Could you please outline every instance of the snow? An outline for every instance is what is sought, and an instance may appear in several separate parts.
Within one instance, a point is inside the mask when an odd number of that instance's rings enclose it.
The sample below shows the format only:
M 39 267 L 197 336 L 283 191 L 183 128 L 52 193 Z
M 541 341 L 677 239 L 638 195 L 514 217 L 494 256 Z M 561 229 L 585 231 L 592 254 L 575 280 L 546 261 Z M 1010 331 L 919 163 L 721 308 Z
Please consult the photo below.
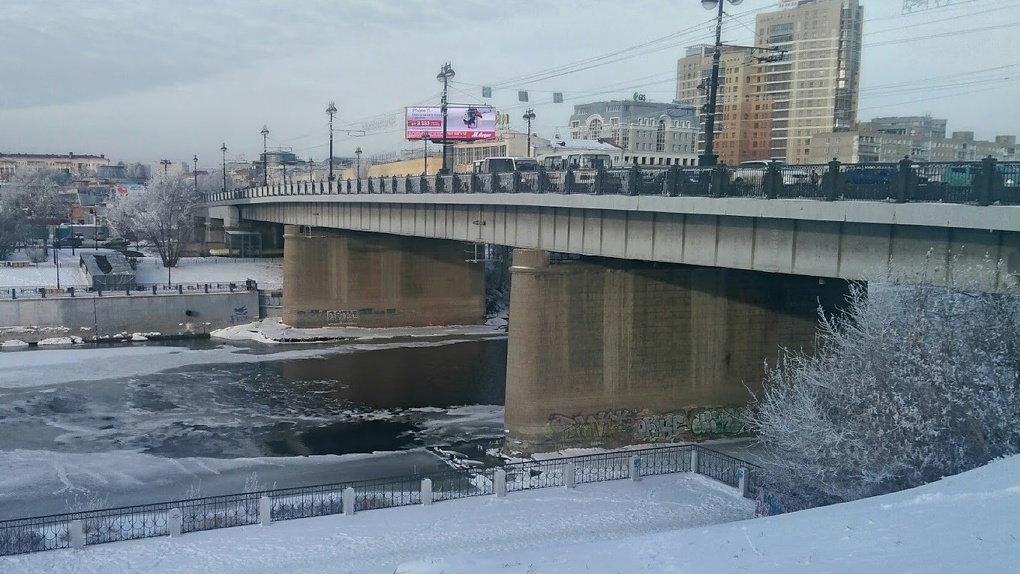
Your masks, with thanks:
M 752 519 L 753 502 L 739 497 L 735 490 L 698 475 L 683 474 L 583 485 L 575 489 L 555 488 L 510 493 L 505 499 L 489 496 L 440 502 L 433 505 L 364 511 L 352 516 L 340 515 L 186 534 L 178 539 L 158 538 L 0 558 L 0 571 L 119 574 L 143 571 L 243 573 L 295 572 L 436 574 L 501 573 L 508 574 L 766 572 L 870 573 L 875 572 L 1014 572 L 1020 546 L 1020 455 L 915 489 L 839 505 L 773 517 Z
M 821 572 L 1015 572 L 1020 546 L 1020 455 L 975 470 L 908 491 L 775 517 L 752 519 L 754 503 L 730 488 L 701 476 L 686 474 L 512 493 L 504 499 L 491 496 L 440 502 L 435 505 L 366 511 L 352 516 L 333 516 L 187 534 L 179 539 L 159 538 L 0 558 L 0 572 L 123 573 L 150 572 L 293 572 L 447 574 L 495 572 L 510 574 L 570 573 Z M 45 387 L 67 380 L 98 380 L 132 373 L 140 376 L 185 364 L 246 362 L 281 359 L 281 353 L 265 355 L 234 346 L 199 350 L 170 347 L 90 348 L 92 360 L 83 363 L 78 350 L 54 348 L 10 353 L 21 346 L 9 342 L 0 356 L 0 390 Z M 245 472 L 256 463 L 266 468 L 284 463 L 279 459 L 165 459 L 135 452 L 92 454 L 9 451 L 0 453 L 0 499 L 10 504 L 13 497 L 43 483 L 56 471 L 65 495 L 81 489 L 79 474 L 146 487 L 176 467 L 194 475 Z M 435 330 L 291 330 L 274 319 L 216 332 L 216 337 L 265 343 L 326 337 L 352 339 L 351 350 L 394 344 L 439 344 Z M 175 282 L 234 282 L 254 278 L 261 288 L 279 288 L 283 280 L 280 260 L 186 259 L 171 272 Z M 0 267 L 0 286 L 52 286 L 56 270 L 51 260 L 36 267 Z M 74 259 L 68 250 L 61 251 L 61 285 L 86 285 Z M 467 424 L 492 418 L 492 407 L 476 406 L 451 410 L 447 416 Z M 496 325 L 446 328 L 438 337 L 490 336 Z M 148 260 L 139 268 L 139 282 L 162 282 L 167 270 Z M 315 356 L 344 350 L 302 347 L 281 352 L 290 357 Z M 340 457 L 288 458 L 286 465 L 318 466 Z M 53 339 L 57 345 L 68 344 L 70 337 Z
M 170 279 L 175 284 L 234 283 L 243 283 L 245 279 L 255 279 L 260 289 L 271 290 L 282 289 L 283 281 L 282 258 L 246 259 L 219 257 L 187 257 L 182 259 L 170 271 Z M 27 267 L 0 267 L 0 288 L 56 287 L 58 269 L 53 261 L 52 254 L 44 261 Z M 57 250 L 60 265 L 59 278 L 61 287 L 87 288 L 88 282 L 83 269 L 79 267 L 80 253 L 109 252 L 105 249 L 78 248 L 73 255 L 69 248 Z M 136 282 L 140 284 L 166 283 L 168 272 L 157 257 L 150 256 L 140 260 L 136 270 Z M 28 261 L 25 252 L 17 252 L 11 255 L 11 261 Z

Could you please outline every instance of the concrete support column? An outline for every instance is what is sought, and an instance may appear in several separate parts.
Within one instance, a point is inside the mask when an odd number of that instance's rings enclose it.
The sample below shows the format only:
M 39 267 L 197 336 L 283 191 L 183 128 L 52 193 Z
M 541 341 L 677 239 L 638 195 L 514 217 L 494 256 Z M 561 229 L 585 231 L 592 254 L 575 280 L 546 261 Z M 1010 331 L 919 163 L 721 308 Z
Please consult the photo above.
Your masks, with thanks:
M 775 360 L 781 347 L 810 347 L 814 337 L 819 302 L 830 309 L 842 302 L 848 286 L 842 281 L 724 269 L 613 260 L 569 261 L 551 265 L 546 251 L 516 250 L 513 258 L 505 418 L 509 450 L 531 452 L 566 446 L 612 446 L 645 442 L 663 442 L 743 434 L 740 418 L 752 391 L 760 388 L 764 359 Z
M 284 230 L 284 306 L 282 317 L 284 323 L 296 327 L 344 326 L 380 327 L 479 324 L 484 322 L 484 269 L 482 265 L 466 262 L 465 246 L 461 242 L 287 225 Z

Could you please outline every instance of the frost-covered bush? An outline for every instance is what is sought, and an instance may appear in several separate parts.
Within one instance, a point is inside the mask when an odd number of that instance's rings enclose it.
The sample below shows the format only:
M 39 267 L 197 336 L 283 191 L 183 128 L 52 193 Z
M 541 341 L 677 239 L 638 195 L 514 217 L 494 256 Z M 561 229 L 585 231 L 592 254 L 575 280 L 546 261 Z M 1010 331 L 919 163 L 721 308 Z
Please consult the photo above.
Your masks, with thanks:
M 822 316 L 814 354 L 788 350 L 775 365 L 767 365 L 764 389 L 751 412 L 750 422 L 764 448 L 766 467 L 776 490 L 812 504 L 846 501 L 912 487 L 980 466 L 996 457 L 1020 452 L 1020 300 L 1014 296 L 964 292 L 928 285 L 908 286 L 875 286 L 870 294 L 861 286 L 852 287 L 848 309 L 842 315 Z

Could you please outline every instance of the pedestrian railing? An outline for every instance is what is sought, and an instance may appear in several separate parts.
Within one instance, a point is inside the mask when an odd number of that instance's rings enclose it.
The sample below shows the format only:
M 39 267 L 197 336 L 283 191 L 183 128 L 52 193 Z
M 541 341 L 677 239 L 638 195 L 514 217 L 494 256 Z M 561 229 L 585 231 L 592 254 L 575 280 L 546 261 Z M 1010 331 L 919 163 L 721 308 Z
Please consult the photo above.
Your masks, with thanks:
M 37 299 L 55 297 L 109 297 L 138 295 L 195 294 L 220 293 L 252 290 L 256 290 L 256 283 L 250 280 L 241 280 L 230 282 L 190 283 L 138 283 L 133 286 L 103 289 L 77 286 L 58 288 L 51 286 L 0 286 L 0 299 Z
M 286 520 L 437 502 L 486 495 L 504 496 L 509 492 L 625 479 L 638 480 L 643 476 L 688 472 L 697 472 L 740 489 L 742 495 L 750 499 L 760 486 L 761 470 L 757 466 L 698 445 L 676 445 L 560 458 L 509 463 L 501 467 L 454 470 L 419 475 L 250 492 L 224 496 L 197 498 L 151 504 L 0 521 L 0 556 L 26 553 L 161 536 L 179 536 L 185 533 Z
M 906 159 L 891 163 L 845 164 L 837 161 L 816 165 L 788 165 L 772 162 L 765 167 L 719 166 L 710 168 L 689 166 L 631 166 L 609 169 L 573 169 L 562 171 L 515 172 L 494 174 L 458 174 L 429 176 L 379 177 L 331 182 L 308 182 L 237 189 L 207 194 L 206 203 L 221 204 L 253 199 L 302 195 L 335 196 L 353 194 L 465 194 L 517 193 L 664 196 L 735 197 L 753 199 L 809 199 L 825 201 L 851 200 L 905 203 L 910 202 L 1020 205 L 1020 161 L 1000 162 L 990 157 L 979 161 L 949 162 L 916 162 Z

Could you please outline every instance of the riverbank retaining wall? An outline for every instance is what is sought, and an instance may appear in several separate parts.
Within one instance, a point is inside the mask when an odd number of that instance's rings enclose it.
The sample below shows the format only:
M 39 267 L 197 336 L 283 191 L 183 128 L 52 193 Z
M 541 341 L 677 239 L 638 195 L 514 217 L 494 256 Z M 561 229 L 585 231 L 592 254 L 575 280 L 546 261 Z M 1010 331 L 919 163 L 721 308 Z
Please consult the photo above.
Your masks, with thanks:
M 213 330 L 259 320 L 259 298 L 257 290 L 224 293 L 146 294 L 93 295 L 72 297 L 53 297 L 34 299 L 0 300 L 0 343 L 15 340 L 31 343 L 58 337 L 78 337 L 87 341 L 125 337 L 134 333 L 157 334 L 167 337 L 201 336 Z

